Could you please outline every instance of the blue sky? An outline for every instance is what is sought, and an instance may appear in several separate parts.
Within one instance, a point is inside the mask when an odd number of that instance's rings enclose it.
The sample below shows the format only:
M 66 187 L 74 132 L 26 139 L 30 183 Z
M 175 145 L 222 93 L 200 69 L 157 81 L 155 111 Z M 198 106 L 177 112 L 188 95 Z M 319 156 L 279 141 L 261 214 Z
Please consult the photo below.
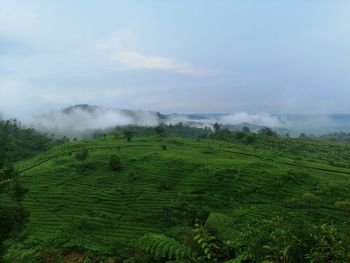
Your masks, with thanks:
M 0 0 L 0 112 L 6 115 L 20 116 L 79 103 L 87 103 L 120 108 L 153 110 L 165 112 L 235 112 L 239 111 L 281 113 L 349 113 L 350 82 L 350 1 L 302 1 L 248 0 L 243 1 L 225 0 L 218 1 L 196 0 L 159 1 L 143 0 L 135 1 L 59 0 Z

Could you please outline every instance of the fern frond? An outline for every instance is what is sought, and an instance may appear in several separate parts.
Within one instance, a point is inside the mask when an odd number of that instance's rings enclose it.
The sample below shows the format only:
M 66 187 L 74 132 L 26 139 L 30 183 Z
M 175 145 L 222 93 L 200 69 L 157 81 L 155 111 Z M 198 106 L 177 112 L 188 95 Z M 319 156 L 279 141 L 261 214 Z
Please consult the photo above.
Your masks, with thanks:
M 140 239 L 138 243 L 139 248 L 150 254 L 152 256 L 157 259 L 163 258 L 179 260 L 183 260 L 190 259 L 193 252 L 190 247 L 188 247 L 172 238 L 166 236 L 161 234 L 147 234 Z

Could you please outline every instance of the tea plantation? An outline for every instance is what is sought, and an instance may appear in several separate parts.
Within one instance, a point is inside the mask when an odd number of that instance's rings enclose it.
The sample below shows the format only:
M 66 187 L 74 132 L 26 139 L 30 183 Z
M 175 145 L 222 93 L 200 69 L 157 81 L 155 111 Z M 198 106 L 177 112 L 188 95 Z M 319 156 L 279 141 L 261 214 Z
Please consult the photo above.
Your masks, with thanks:
M 298 217 L 314 222 L 333 222 L 341 228 L 346 228 L 349 212 L 348 201 L 350 197 L 350 169 L 345 165 L 350 155 L 350 147 L 293 139 L 265 139 L 252 145 L 247 145 L 240 142 L 228 142 L 206 139 L 188 139 L 173 137 L 138 137 L 129 142 L 124 139 L 110 135 L 96 140 L 76 142 L 64 144 L 17 164 L 17 169 L 21 171 L 20 181 L 29 191 L 25 196 L 23 204 L 30 214 L 25 230 L 24 244 L 30 245 L 46 243 L 63 248 L 79 247 L 97 254 L 115 254 L 125 257 L 132 254 L 137 240 L 147 233 L 161 233 L 183 241 L 197 218 L 204 221 L 210 213 L 220 213 L 230 217 L 234 228 L 256 219 L 271 218 L 275 216 Z M 123 169 L 114 172 L 109 165 L 111 154 L 119 155 L 123 162 Z M 84 148 L 88 150 L 87 164 L 85 169 L 75 155 Z M 334 155 L 342 165 L 337 165 Z M 11 201 L 4 199 L 5 203 Z

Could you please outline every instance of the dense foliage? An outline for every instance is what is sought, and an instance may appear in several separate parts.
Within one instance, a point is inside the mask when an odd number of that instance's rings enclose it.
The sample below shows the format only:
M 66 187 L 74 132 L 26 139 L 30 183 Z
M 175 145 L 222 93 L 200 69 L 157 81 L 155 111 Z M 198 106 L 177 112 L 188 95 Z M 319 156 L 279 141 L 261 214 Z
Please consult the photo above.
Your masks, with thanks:
M 333 143 L 348 144 L 350 144 L 350 133 L 340 132 L 334 132 L 336 133 L 331 133 L 320 136 L 319 139 Z
M 0 259 L 5 250 L 4 241 L 10 238 L 16 239 L 18 233 L 22 228 L 27 216 L 27 213 L 21 204 L 23 197 L 27 191 L 26 189 L 22 187 L 19 183 L 19 173 L 11 165 L 0 170 L 0 197 L 8 197 L 11 202 L 6 204 L 0 203 Z
M 13 162 L 17 161 L 33 156 L 33 155 L 46 150 L 55 145 L 69 141 L 66 137 L 58 140 L 54 139 L 52 135 L 50 139 L 49 137 L 45 135 L 40 133 L 33 129 L 25 127 L 15 119 L 11 120 L 0 121 L 0 165 L 5 156 L 8 162 Z
M 145 252 L 150 258 L 144 257 L 134 257 L 134 262 L 167 262 L 193 262 L 200 263 L 213 262 L 236 263 L 246 262 L 256 263 L 263 262 L 296 263 L 311 262 L 315 263 L 328 262 L 350 262 L 350 236 L 339 231 L 335 225 L 331 224 L 311 224 L 298 218 L 288 218 L 276 217 L 266 220 L 256 220 L 244 225 L 239 228 L 231 222 L 230 225 L 222 225 L 220 221 L 215 221 L 215 225 L 208 220 L 205 225 L 194 224 L 192 239 L 183 244 L 169 237 L 159 234 L 148 234 L 139 239 L 138 248 Z M 226 239 L 218 238 L 232 231 L 236 233 Z M 220 229 L 218 233 L 216 229 Z

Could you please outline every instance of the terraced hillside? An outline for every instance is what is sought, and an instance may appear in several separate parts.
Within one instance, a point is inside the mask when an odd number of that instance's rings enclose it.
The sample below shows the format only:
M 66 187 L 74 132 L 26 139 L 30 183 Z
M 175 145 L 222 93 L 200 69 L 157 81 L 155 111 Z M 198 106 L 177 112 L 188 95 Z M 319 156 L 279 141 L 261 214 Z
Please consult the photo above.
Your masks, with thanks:
M 23 184 L 29 191 L 23 203 L 30 213 L 26 243 L 53 242 L 63 247 L 80 247 L 103 253 L 113 252 L 122 255 L 128 254 L 128 250 L 133 248 L 134 242 L 144 234 L 150 232 L 179 237 L 188 230 L 195 218 L 204 218 L 211 212 L 220 212 L 232 218 L 238 225 L 259 218 L 268 218 L 274 215 L 295 215 L 315 221 L 333 221 L 341 226 L 347 220 L 348 211 L 335 203 L 350 198 L 350 169 L 333 165 L 312 155 L 312 148 L 317 146 L 317 152 L 323 154 L 323 160 L 328 156 L 321 149 L 329 149 L 330 145 L 317 142 L 300 142 L 303 155 L 299 157 L 297 151 L 282 156 L 276 148 L 269 149 L 258 145 L 248 146 L 238 142 L 229 143 L 211 140 L 193 140 L 178 138 L 136 138 L 128 144 L 125 139 L 108 136 L 97 140 L 65 144 L 18 164 L 17 168 L 22 171 L 21 180 Z M 89 150 L 89 159 L 90 167 L 85 171 L 80 170 L 80 163 L 74 155 L 84 147 Z M 120 172 L 113 172 L 108 164 L 112 153 L 120 154 L 126 167 Z M 343 160 L 347 158 L 350 148 L 333 146 L 334 152 L 328 150 L 330 156 L 336 152 Z M 309 158 L 304 158 L 305 149 L 310 149 Z

